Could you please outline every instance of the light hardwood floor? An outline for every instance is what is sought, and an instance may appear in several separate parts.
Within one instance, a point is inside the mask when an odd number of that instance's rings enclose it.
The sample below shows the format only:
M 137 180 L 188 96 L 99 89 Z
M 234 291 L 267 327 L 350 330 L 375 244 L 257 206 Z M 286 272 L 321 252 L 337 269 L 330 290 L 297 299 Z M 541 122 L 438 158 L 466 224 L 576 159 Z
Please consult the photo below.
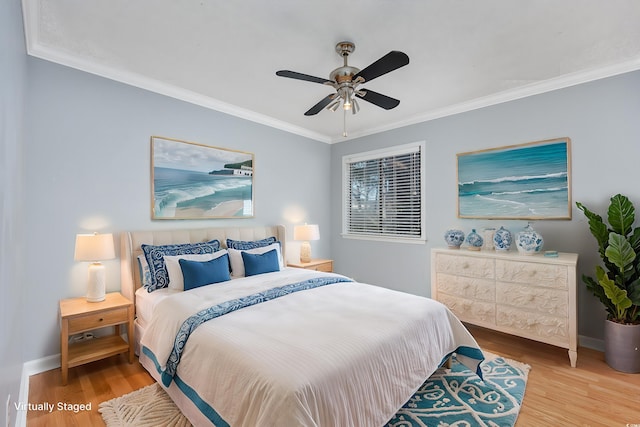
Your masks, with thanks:
M 602 353 L 584 348 L 579 348 L 577 368 L 570 368 L 567 352 L 563 349 L 500 333 L 469 326 L 470 330 L 482 348 L 494 353 L 529 364 L 531 369 L 523 404 L 516 427 L 571 427 L 575 426 L 640 427 L 640 374 L 624 374 L 607 367 Z M 47 426 L 97 426 L 104 425 L 97 409 L 98 403 L 127 393 L 152 383 L 152 379 L 136 360 L 132 365 L 128 363 L 125 356 L 120 355 L 69 370 L 69 382 L 66 387 L 60 385 L 60 368 L 30 377 L 29 403 L 50 402 L 91 403 L 91 411 L 82 411 L 77 413 L 54 410 L 51 414 L 40 411 L 28 412 L 27 423 L 28 427 Z

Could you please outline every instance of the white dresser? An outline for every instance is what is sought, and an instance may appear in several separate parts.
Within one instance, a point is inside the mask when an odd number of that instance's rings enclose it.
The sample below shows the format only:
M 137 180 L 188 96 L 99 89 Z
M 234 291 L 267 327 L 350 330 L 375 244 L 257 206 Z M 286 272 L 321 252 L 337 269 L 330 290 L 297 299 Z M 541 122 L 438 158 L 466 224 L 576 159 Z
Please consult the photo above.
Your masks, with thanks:
M 578 254 L 560 252 L 558 257 L 546 257 L 542 254 L 522 255 L 516 252 L 476 251 L 445 249 L 431 249 L 431 297 L 445 304 L 463 322 L 543 342 L 568 349 L 571 366 L 576 367 L 577 355 L 576 273 Z

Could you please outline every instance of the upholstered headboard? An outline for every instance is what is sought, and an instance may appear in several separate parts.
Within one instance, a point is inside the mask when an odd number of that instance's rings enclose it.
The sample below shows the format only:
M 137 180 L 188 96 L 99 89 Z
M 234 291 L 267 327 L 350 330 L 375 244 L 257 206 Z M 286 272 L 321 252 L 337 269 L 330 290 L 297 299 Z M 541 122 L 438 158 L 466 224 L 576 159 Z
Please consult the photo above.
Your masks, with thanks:
M 142 285 L 137 261 L 137 257 L 142 254 L 141 244 L 158 245 L 205 242 L 215 239 L 219 240 L 222 248 L 226 248 L 226 239 L 243 240 L 257 240 L 274 236 L 281 242 L 282 254 L 286 260 L 286 229 L 282 224 L 273 226 L 241 227 L 230 227 L 186 229 L 136 231 L 124 232 L 121 237 L 121 291 L 124 296 L 135 302 L 135 291 Z

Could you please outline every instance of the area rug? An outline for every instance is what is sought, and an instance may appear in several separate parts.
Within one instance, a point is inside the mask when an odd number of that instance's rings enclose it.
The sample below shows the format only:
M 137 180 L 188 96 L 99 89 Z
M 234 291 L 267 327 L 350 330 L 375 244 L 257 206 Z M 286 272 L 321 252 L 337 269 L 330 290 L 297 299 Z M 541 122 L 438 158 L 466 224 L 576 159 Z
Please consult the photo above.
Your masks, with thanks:
M 524 394 L 530 366 L 483 351 L 486 359 L 482 364 L 483 380 L 457 361 L 454 355 L 450 369 L 439 368 L 398 412 L 385 427 L 511 427 L 515 424 Z M 101 403 L 98 410 L 101 413 L 107 427 L 187 427 L 191 425 L 160 386 L 156 383 L 117 398 Z
M 500 357 L 484 350 L 485 360 L 481 365 L 483 380 L 456 360 L 454 354 L 451 369 L 440 368 L 432 375 L 388 423 L 387 427 L 511 427 L 515 424 L 523 399 L 530 366 L 516 361 Z

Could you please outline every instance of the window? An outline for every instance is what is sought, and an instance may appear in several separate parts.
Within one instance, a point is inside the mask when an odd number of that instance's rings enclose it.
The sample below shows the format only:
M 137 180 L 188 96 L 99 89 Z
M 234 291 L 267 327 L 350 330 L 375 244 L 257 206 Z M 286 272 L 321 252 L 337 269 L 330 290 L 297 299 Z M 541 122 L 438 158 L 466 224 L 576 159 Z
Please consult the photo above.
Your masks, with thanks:
M 343 156 L 343 237 L 401 241 L 421 243 L 425 241 L 425 226 L 423 217 L 424 207 L 424 163 L 422 157 L 425 146 L 424 141 L 363 153 Z

